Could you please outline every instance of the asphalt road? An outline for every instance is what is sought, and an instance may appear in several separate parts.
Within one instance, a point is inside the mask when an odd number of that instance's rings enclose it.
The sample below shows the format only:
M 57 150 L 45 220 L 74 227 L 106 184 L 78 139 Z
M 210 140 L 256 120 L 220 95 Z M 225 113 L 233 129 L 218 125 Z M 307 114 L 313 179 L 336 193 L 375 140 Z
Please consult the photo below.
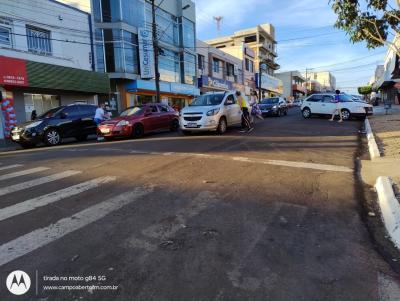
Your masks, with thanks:
M 100 143 L 90 142 L 0 154 L 0 300 L 384 300 L 388 289 L 397 283 L 396 277 L 374 248 L 361 218 L 361 198 L 353 164 L 359 147 L 358 131 L 361 125 L 360 121 L 351 121 L 341 124 L 318 118 L 304 120 L 294 108 L 287 117 L 260 120 L 251 134 L 242 134 L 233 128 L 224 136 L 209 134 L 183 136 L 178 133 L 164 133 L 139 139 Z M 15 297 L 6 289 L 6 278 L 13 270 L 23 270 L 31 277 L 31 287 L 25 295 Z M 103 290 L 84 286 L 98 285 Z

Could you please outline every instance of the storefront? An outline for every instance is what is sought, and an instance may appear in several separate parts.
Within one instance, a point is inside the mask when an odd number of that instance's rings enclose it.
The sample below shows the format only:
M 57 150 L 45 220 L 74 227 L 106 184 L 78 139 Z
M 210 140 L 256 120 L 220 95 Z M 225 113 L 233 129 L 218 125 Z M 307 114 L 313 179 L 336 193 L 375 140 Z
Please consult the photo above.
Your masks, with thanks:
M 204 93 L 216 91 L 230 91 L 234 89 L 234 84 L 233 82 L 222 79 L 217 78 L 208 76 L 202 76 L 198 79 L 198 83 L 200 90 L 202 94 Z
M 107 97 L 110 89 L 108 76 L 106 74 L 54 65 L 0 56 L 0 89 L 1 95 L 0 99 L 1 109 L 0 111 L 4 120 L 3 129 L 4 135 L 7 139 L 10 130 L 15 124 L 30 120 L 33 112 L 39 115 L 52 108 L 62 105 L 66 105 L 79 102 L 82 103 L 97 103 L 99 95 Z
M 283 84 L 282 80 L 279 79 L 267 74 L 262 74 L 261 79 L 261 90 L 262 88 L 263 97 L 271 97 L 284 94 L 283 93 Z M 260 74 L 256 73 L 256 87 L 258 90 L 260 86 L 259 75 Z
M 160 88 L 161 102 L 168 104 L 177 110 L 179 110 L 192 102 L 193 98 L 200 95 L 200 90 L 192 85 L 178 83 L 160 82 Z M 152 80 L 136 80 L 125 84 L 127 107 L 141 105 L 145 103 L 156 102 L 155 82 Z

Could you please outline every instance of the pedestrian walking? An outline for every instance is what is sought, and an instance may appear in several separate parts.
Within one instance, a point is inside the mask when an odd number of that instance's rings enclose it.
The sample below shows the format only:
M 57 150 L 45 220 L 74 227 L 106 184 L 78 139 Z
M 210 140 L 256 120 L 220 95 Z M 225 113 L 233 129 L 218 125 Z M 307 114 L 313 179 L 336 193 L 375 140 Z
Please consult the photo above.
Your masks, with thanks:
M 236 95 L 237 97 L 238 103 L 242 111 L 242 124 L 245 126 L 239 131 L 241 132 L 245 132 L 249 133 L 250 132 L 254 129 L 251 125 L 249 109 L 249 106 L 246 100 L 241 96 L 241 92 L 240 91 L 236 91 Z
M 105 104 L 99 104 L 98 107 L 95 112 L 94 120 L 97 126 L 104 121 L 104 120 L 109 119 L 109 115 L 106 111 L 105 113 Z M 99 136 L 98 135 L 97 140 L 100 141 L 104 140 L 104 138 Z
M 262 117 L 262 113 L 261 110 L 259 106 L 259 102 L 257 94 L 254 90 L 253 92 L 252 90 L 250 98 L 251 114 L 262 120 L 265 119 Z
M 335 105 L 336 103 L 336 107 L 332 114 L 330 121 L 334 121 L 334 117 L 335 117 L 337 111 L 339 113 L 340 119 L 338 122 L 343 122 L 343 120 L 342 115 L 340 101 L 341 103 L 340 96 L 340 90 L 336 90 L 335 92 L 334 101 Z

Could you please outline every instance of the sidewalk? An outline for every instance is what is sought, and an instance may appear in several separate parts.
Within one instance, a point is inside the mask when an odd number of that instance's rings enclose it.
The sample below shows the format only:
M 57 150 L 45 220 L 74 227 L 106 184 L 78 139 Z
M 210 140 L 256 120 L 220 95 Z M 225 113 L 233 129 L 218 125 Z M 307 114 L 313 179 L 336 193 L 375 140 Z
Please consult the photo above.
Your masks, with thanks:
M 1 139 L 0 140 L 0 153 L 3 152 L 16 150 L 21 149 L 21 147 L 17 145 L 17 144 L 7 140 Z
M 392 107 L 388 115 L 385 115 L 385 111 L 383 107 L 374 108 L 375 115 L 368 118 L 377 143 L 381 156 L 381 157 L 372 161 L 366 160 L 362 161 L 362 179 L 369 185 L 374 186 L 376 179 L 380 176 L 390 176 L 394 182 L 398 184 L 400 183 L 400 106 L 398 105 Z

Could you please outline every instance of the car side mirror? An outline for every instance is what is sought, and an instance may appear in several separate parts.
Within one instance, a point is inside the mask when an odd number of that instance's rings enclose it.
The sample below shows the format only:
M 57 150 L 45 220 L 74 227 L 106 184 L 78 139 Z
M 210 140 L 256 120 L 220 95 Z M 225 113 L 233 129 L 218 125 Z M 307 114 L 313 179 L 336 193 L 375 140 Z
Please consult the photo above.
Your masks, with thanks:
M 224 105 L 226 106 L 231 105 L 234 103 L 230 100 L 227 100 Z

